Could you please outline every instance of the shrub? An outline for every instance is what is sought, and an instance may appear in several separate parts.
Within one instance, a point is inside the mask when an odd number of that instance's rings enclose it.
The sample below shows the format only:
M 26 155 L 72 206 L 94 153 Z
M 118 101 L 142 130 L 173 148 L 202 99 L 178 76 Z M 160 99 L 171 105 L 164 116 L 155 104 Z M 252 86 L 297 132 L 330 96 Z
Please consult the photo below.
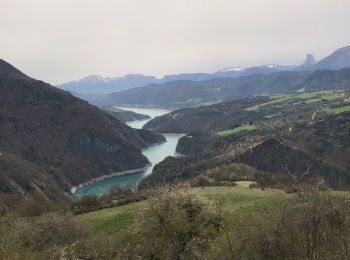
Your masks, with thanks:
M 153 259 L 175 259 L 186 258 L 191 259 L 200 258 L 202 252 L 206 250 L 217 234 L 221 224 L 221 211 L 213 203 L 186 190 L 169 187 L 164 187 L 157 190 L 140 214 L 138 218 L 137 225 L 139 243 L 138 254 L 144 258 Z
M 63 247 L 75 244 L 77 241 L 88 238 L 88 233 L 71 215 L 54 213 L 50 213 L 34 217 L 19 217 L 13 214 L 8 214 L 4 216 L 0 217 L 0 259 L 8 260 L 35 259 L 50 259 L 51 256 L 55 247 Z
M 66 260 L 89 259 L 99 259 L 103 260 L 118 259 L 126 259 L 117 256 L 121 255 L 120 252 L 110 240 L 103 236 L 94 237 L 87 239 L 83 239 L 76 242 L 72 244 L 64 246 L 58 246 L 54 248 L 50 255 L 50 259 L 55 259 L 59 260 L 63 259 Z
M 87 212 L 98 209 L 102 204 L 103 203 L 100 197 L 99 197 L 95 195 L 84 195 L 78 200 L 73 203 L 73 209 L 75 213 L 82 213 Z
M 246 224 L 240 225 L 231 219 L 224 228 L 220 236 L 213 245 L 207 256 L 210 259 L 280 259 L 292 260 L 313 259 L 349 259 L 350 239 L 350 214 L 349 201 L 343 197 L 334 197 L 326 193 L 318 192 L 312 192 L 300 196 L 296 196 L 288 202 L 279 206 L 277 210 L 267 216 L 263 216 L 255 222 L 250 222 L 249 226 Z
M 55 204 L 51 201 L 44 197 L 40 194 L 33 194 L 31 198 L 22 201 L 17 204 L 14 208 L 16 215 L 24 217 L 28 217 L 39 216 L 45 213 L 57 211 L 65 211 L 69 209 L 68 203 L 60 202 L 55 202 Z
M 87 237 L 88 233 L 80 223 L 70 215 L 66 214 L 50 213 L 38 217 L 32 218 L 21 218 L 17 220 L 16 224 L 18 233 L 17 235 L 17 239 L 20 245 L 24 247 L 33 249 L 34 250 L 41 250 L 48 246 L 67 245 L 73 243 L 79 239 Z
M 16 223 L 15 221 L 16 217 L 12 214 L 6 214 L 8 215 L 1 216 L 0 219 L 0 259 L 8 260 L 17 259 L 25 259 L 25 250 L 19 245 L 18 244 L 16 238 Z
M 115 185 L 111 186 L 108 190 L 103 196 L 99 197 L 95 195 L 84 195 L 78 200 L 73 203 L 73 210 L 75 214 L 85 213 L 101 209 L 117 206 L 124 205 L 133 202 L 143 200 L 147 198 L 146 192 L 140 192 L 137 188 L 137 184 L 129 184 L 122 187 Z

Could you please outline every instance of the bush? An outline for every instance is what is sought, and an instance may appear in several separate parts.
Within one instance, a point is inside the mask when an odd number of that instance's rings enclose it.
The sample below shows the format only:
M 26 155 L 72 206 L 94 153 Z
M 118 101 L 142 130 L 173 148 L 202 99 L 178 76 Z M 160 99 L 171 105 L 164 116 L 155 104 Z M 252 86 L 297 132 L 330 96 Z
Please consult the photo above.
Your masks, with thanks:
M 39 216 L 45 213 L 57 211 L 65 211 L 69 209 L 68 203 L 60 202 L 55 202 L 55 204 L 51 201 L 45 198 L 40 194 L 34 194 L 33 193 L 32 198 L 19 202 L 14 208 L 16 215 L 24 217 L 28 217 Z
M 209 177 L 205 175 L 199 175 L 191 181 L 191 186 L 196 187 L 204 187 L 213 186 L 217 184 L 217 182 Z
M 72 245 L 82 239 L 86 239 L 89 234 L 71 215 L 54 213 L 49 213 L 41 216 L 33 217 L 19 217 L 13 214 L 7 215 L 0 217 L 0 259 L 8 260 L 19 259 L 49 259 L 52 254 L 55 247 L 63 247 Z
M 18 243 L 16 239 L 16 227 L 15 216 L 11 214 L 12 215 L 8 214 L 1 217 L 0 218 L 0 260 L 5 259 L 3 260 L 12 259 L 25 259 L 25 251 Z
M 210 259 L 280 259 L 292 260 L 313 259 L 349 259 L 350 239 L 350 214 L 349 201 L 343 197 L 334 197 L 328 194 L 320 192 L 313 192 L 305 194 L 300 197 L 296 196 L 288 202 L 277 208 L 277 210 L 267 216 L 263 216 L 254 222 L 250 222 L 249 226 L 240 224 L 231 219 L 223 230 L 220 236 L 213 245 L 207 256 Z
M 107 202 L 111 202 L 114 200 L 122 199 L 126 199 L 131 201 L 135 199 L 139 196 L 140 196 L 140 193 L 137 188 L 137 184 L 135 183 L 129 183 L 128 185 L 124 186 L 119 186 L 115 185 L 111 186 L 108 190 L 101 198 L 101 200 Z
M 33 218 L 24 218 L 18 219 L 16 224 L 18 233 L 17 235 L 17 239 L 22 246 L 28 248 L 39 251 L 43 249 L 47 246 L 58 246 L 67 245 L 71 244 L 79 239 L 87 237 L 88 233 L 80 223 L 70 215 L 66 214 L 62 215 L 57 213 L 51 213 Z
M 75 213 L 82 213 L 92 211 L 98 209 L 103 203 L 103 202 L 100 197 L 99 197 L 95 195 L 84 195 L 78 200 L 73 203 L 73 209 Z
M 157 190 L 153 196 L 148 202 L 146 207 L 141 212 L 138 218 L 137 225 L 139 245 L 137 254 L 147 259 L 181 259 L 179 258 L 193 259 L 200 258 L 201 254 L 208 248 L 211 242 L 217 236 L 221 223 L 222 216 L 221 212 L 213 203 L 186 190 L 169 187 L 164 187 Z
M 61 259 L 68 260 L 87 259 L 96 260 L 126 259 L 124 258 L 118 257 L 121 253 L 110 240 L 103 236 L 99 236 L 91 238 L 80 240 L 72 244 L 65 246 L 58 246 L 54 248 L 50 255 L 50 259 L 54 259 L 61 260 Z
M 144 191 L 142 194 L 137 188 L 137 184 L 129 184 L 122 187 L 115 185 L 111 186 L 108 190 L 103 196 L 99 197 L 95 195 L 84 195 L 78 200 L 73 203 L 73 209 L 75 214 L 85 213 L 101 209 L 117 206 L 124 205 L 129 203 L 146 199 L 147 196 Z

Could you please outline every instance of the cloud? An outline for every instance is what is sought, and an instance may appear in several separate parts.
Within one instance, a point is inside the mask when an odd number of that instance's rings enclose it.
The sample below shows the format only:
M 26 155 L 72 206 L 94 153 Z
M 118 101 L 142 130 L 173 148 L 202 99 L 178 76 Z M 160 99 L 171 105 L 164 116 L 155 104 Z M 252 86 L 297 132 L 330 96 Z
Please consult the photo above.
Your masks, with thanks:
M 53 83 L 57 83 L 79 78 L 91 74 L 101 74 L 107 76 L 115 76 L 127 73 L 140 73 L 156 75 L 185 72 L 211 71 L 230 66 L 245 66 L 269 63 L 277 63 L 288 64 L 301 63 L 306 53 L 311 52 L 320 58 L 337 48 L 349 44 L 348 24 L 350 24 L 350 2 L 346 0 L 219 0 L 93 0 L 2 0 L 0 11 L 0 53 L 2 57 L 32 76 Z

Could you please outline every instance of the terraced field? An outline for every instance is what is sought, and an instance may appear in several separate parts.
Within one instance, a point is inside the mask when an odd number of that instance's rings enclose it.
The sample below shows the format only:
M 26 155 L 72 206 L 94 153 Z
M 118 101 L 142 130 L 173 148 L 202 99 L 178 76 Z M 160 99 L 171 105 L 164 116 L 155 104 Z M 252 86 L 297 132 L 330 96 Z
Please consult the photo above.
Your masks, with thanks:
M 335 115 L 346 112 L 350 111 L 350 106 L 348 105 L 349 106 L 344 106 L 332 108 L 327 108 L 323 110 L 326 112 L 326 113 Z
M 287 94 L 275 95 L 270 97 L 271 101 L 261 104 L 250 107 L 245 109 L 245 110 L 250 111 L 256 111 L 261 107 L 278 103 L 292 99 L 296 99 L 301 100 L 308 104 L 318 102 L 324 100 L 332 100 L 344 97 L 344 91 L 340 90 L 338 91 L 325 91 L 313 92 L 297 93 Z
M 217 132 L 217 135 L 222 137 L 230 135 L 243 131 L 251 131 L 257 129 L 255 125 L 245 125 L 231 129 Z

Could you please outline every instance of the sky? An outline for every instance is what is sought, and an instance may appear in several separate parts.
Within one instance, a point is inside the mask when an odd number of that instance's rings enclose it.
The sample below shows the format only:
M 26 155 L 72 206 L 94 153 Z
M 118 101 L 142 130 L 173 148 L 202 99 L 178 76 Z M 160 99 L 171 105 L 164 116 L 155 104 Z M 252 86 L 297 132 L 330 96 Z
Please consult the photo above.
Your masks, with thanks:
M 313 53 L 318 61 L 338 48 L 350 44 L 349 22 L 350 0 L 174 0 L 8 0 L 0 0 L 0 58 L 4 59 L 32 77 L 54 84 L 75 80 L 91 74 L 98 74 L 111 77 L 132 73 L 160 76 L 168 74 L 199 72 L 213 72 L 227 67 L 275 64 L 289 65 L 302 63 L 307 53 Z

